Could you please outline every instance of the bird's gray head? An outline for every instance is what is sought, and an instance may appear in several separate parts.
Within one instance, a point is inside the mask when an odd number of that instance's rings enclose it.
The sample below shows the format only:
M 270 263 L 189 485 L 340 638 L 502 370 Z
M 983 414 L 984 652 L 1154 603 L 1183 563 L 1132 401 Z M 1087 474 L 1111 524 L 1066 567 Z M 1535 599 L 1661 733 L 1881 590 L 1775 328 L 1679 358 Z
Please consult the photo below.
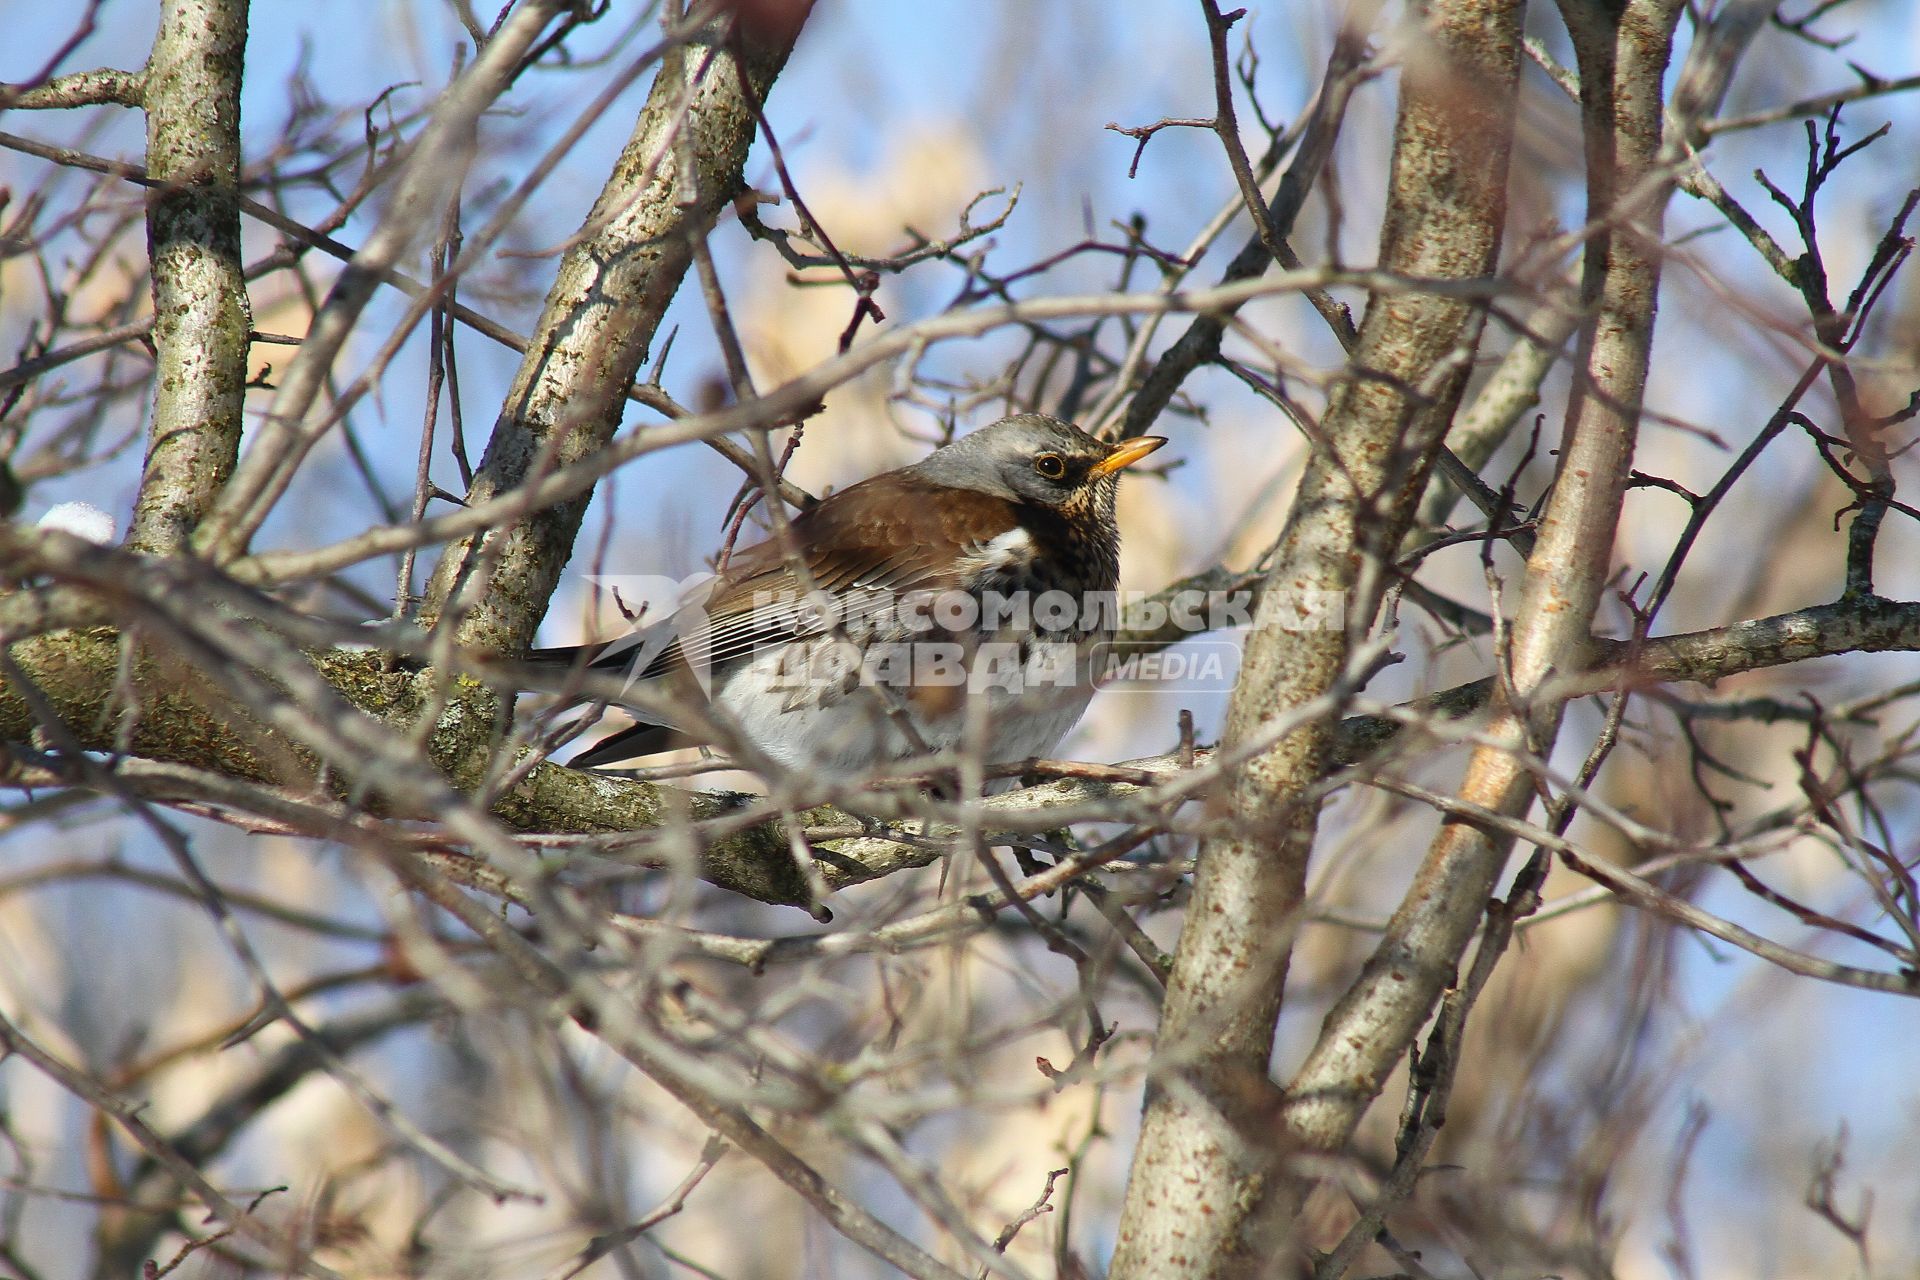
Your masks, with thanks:
M 1162 437 L 1140 437 L 1114 446 L 1096 439 L 1069 423 L 1043 414 L 1023 414 L 999 420 L 938 450 L 909 470 L 920 477 L 938 484 L 984 492 L 1016 502 L 1058 509 L 1096 500 L 1109 509 L 1120 471 L 1166 443 Z

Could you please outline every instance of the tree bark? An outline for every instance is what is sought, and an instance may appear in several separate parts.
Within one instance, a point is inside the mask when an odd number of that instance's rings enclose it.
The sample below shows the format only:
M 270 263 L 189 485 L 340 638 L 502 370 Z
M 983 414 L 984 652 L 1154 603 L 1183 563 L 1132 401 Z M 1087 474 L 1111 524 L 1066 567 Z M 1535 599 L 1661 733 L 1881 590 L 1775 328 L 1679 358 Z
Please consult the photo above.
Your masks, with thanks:
M 1582 292 L 1588 310 L 1555 482 L 1523 580 L 1506 659 L 1508 677 L 1496 690 L 1493 718 L 1470 762 L 1459 798 L 1502 815 L 1522 815 L 1535 795 L 1534 777 L 1524 760 L 1551 752 L 1565 702 L 1547 694 L 1555 678 L 1578 668 L 1612 561 L 1615 530 L 1633 455 L 1652 333 L 1661 261 L 1661 224 L 1668 183 L 1654 173 L 1663 127 L 1661 86 L 1681 5 L 1674 0 L 1638 0 L 1620 7 L 1571 2 L 1564 5 L 1580 57 L 1592 235 L 1584 262 Z M 1377 950 L 1328 1015 L 1315 1044 L 1287 1090 L 1278 1118 L 1285 1142 L 1310 1152 L 1341 1150 L 1452 978 L 1511 848 L 1511 837 L 1457 820 L 1445 822 Z
M 241 164 L 240 99 L 248 24 L 247 0 L 164 0 L 141 95 L 147 118 L 147 173 L 156 185 L 149 198 L 147 217 L 153 295 L 154 399 L 146 459 L 127 541 L 133 549 L 156 554 L 180 550 L 233 471 L 240 444 L 252 318 L 242 264 L 238 188 Z
M 655 332 L 690 263 L 694 238 L 707 232 L 742 188 L 742 169 L 758 126 L 756 112 L 789 54 L 800 23 L 771 30 L 744 23 L 723 42 L 724 22 L 667 58 L 622 155 L 563 262 L 469 492 L 469 502 L 485 501 L 603 447 L 619 427 L 626 394 L 647 354 Z M 457 643 L 470 650 L 518 653 L 530 644 L 573 547 L 590 495 L 580 495 L 531 512 L 512 524 L 449 543 L 428 583 L 422 618 L 431 624 L 457 611 Z M 465 582 L 479 586 L 463 602 L 456 597 Z
M 1227 823 L 1203 845 L 1164 1006 L 1140 1142 L 1136 1149 L 1111 1272 L 1115 1278 L 1244 1275 L 1262 1246 L 1247 1234 L 1280 1169 L 1266 1133 L 1276 1101 L 1267 1065 L 1319 807 L 1317 789 L 1333 744 L 1333 719 L 1323 716 L 1248 762 L 1227 785 Z M 1230 750 L 1275 717 L 1343 687 L 1357 642 L 1369 629 L 1394 551 L 1409 526 L 1432 461 L 1464 386 L 1483 313 L 1468 302 L 1410 293 L 1379 293 L 1370 300 L 1350 372 L 1329 404 L 1267 583 L 1231 705 L 1222 747 Z M 1499 252 L 1520 37 L 1519 0 L 1445 0 L 1430 7 L 1404 73 L 1380 265 L 1417 275 L 1473 279 L 1493 273 Z M 1345 626 L 1299 631 L 1301 609 L 1328 598 L 1344 602 Z

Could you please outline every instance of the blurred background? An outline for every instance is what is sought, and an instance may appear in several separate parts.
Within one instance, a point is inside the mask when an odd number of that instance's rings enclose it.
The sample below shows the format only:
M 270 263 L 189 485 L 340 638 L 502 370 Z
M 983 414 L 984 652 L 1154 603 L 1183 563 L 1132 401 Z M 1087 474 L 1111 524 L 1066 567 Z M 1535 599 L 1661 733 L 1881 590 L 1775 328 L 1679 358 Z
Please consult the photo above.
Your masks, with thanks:
M 1476 1016 L 1440 1155 L 1400 1228 L 1439 1275 L 1896 1276 L 1920 1271 L 1920 1004 L 1812 982 L 1605 902 L 1552 912 L 1588 885 L 1560 872 Z M 1013 299 L 1154 288 L 1154 263 L 1116 251 L 1135 237 L 1177 256 L 1237 197 L 1217 139 L 1205 129 L 1167 128 L 1143 147 L 1109 128 L 1212 113 L 1205 26 L 1191 3 L 821 0 L 768 105 L 788 166 L 815 217 L 848 254 L 890 256 L 1006 215 L 992 233 L 880 283 L 888 326 L 935 315 L 991 278 Z M 405 1154 L 338 1082 L 314 1073 L 223 1146 L 214 1167 L 231 1187 L 289 1186 L 271 1211 L 299 1217 L 348 1275 L 557 1275 L 590 1236 L 656 1205 L 697 1165 L 706 1134 L 691 1116 L 585 1037 L 486 1006 L 425 1019 L 387 962 L 399 891 L 356 854 L 173 816 L 222 887 L 259 900 L 242 922 L 276 978 L 322 1024 L 368 1021 L 351 1063 L 413 1123 L 546 1202 L 494 1206 Z M 1040 1274 L 1104 1265 L 1131 1147 L 1154 1005 L 1121 971 L 1098 1003 L 1119 1034 L 1100 1073 L 1056 1093 L 1032 1060 L 1065 1067 L 1085 1032 L 1075 967 L 1012 925 L 953 947 L 758 975 L 682 960 L 686 974 L 914 1117 L 908 1149 L 939 1171 L 988 1235 L 1035 1200 L 1051 1168 L 1076 1172 L 1011 1253 Z M 0 1001 L 165 1123 L 183 1123 L 258 1073 L 288 1036 L 278 1027 L 225 1051 L 212 1046 L 249 1013 L 249 980 L 149 829 L 103 800 L 49 807 L 29 797 L 0 810 Z M 310 224 L 326 216 L 397 125 L 410 133 L 471 42 L 454 5 L 332 0 L 254 6 L 243 116 L 249 167 L 290 174 L 327 160 L 324 180 L 283 184 L 285 212 Z M 1702 493 L 1767 419 L 1806 364 L 1804 308 L 1711 206 L 1676 195 L 1639 472 Z M 1157 428 L 1173 441 L 1123 493 L 1123 586 L 1145 592 L 1216 565 L 1250 566 L 1275 538 L 1303 458 L 1303 434 L 1226 370 L 1203 369 Z M 1849 492 L 1791 431 L 1740 481 L 1687 560 L 1655 634 L 1711 627 L 1836 598 Z M 808 424 L 787 475 L 815 494 L 897 465 L 1018 405 L 1058 406 L 1073 373 L 1006 330 L 842 386 Z M 1642 823 L 1692 840 L 1755 830 L 1797 798 L 1809 724 L 1699 717 L 1636 700 L 1598 794 Z M 35 247 L 0 261 L 0 353 L 22 352 L 58 295 L 77 325 L 127 323 L 146 308 L 140 192 L 0 146 L 10 222 L 36 198 Z M 88 1110 L 16 1058 L 0 1064 L 0 1269 L 81 1275 L 127 1153 L 91 1127 Z M 618 623 L 591 575 L 688 574 L 707 566 L 741 473 L 714 452 L 689 445 L 646 456 L 601 487 L 541 638 L 566 644 Z M 1401 894 L 1437 818 L 1384 792 L 1350 789 L 1332 802 L 1274 1066 L 1283 1080 Z M 64 500 L 130 512 L 149 397 L 140 349 L 123 347 L 66 367 L 0 420 L 30 521 Z M 858 1276 L 889 1273 L 822 1226 L 746 1158 L 730 1156 L 649 1239 L 589 1275 Z M 303 471 L 260 543 L 315 547 L 405 513 L 412 491 L 428 362 L 424 328 Z M 1855 655 L 1755 673 L 1682 698 L 1832 708 L 1890 695 L 1844 737 L 1851 762 L 1873 772 L 1877 836 L 1911 864 L 1920 818 L 1902 756 L 1915 725 L 1910 655 Z M 463 213 L 477 227 L 617 69 L 655 37 L 655 14 L 621 0 L 489 116 Z M 1834 49 L 1775 26 L 1760 35 L 1723 112 L 1733 119 L 1856 82 L 1920 70 L 1920 13 L 1901 0 L 1852 0 L 1809 28 Z M 799 272 L 729 219 L 711 244 L 761 390 L 833 355 L 854 303 L 832 272 Z M 573 149 L 459 294 L 518 333 L 531 330 L 561 246 L 593 200 L 645 94 L 646 75 Z M 1897 94 L 1849 106 L 1837 127 L 1847 141 L 1892 128 L 1827 185 L 1817 208 L 1836 293 L 1851 287 L 1919 173 L 1920 100 Z M 1372 262 L 1395 109 L 1391 70 L 1363 88 L 1293 243 L 1309 262 Z M 1255 89 L 1238 102 L 1249 151 L 1307 107 L 1325 65 L 1342 6 L 1316 0 L 1252 9 L 1231 34 Z M 1543 71 L 1527 68 L 1507 239 L 1514 260 L 1583 216 L 1578 112 Z M 1173 750 L 1183 709 L 1203 742 L 1217 738 L 1231 681 L 1109 689 L 1060 754 L 1109 762 Z M 1250 305 L 1228 348 L 1315 412 L 1343 356 L 1310 306 L 1287 297 Z M 1792 254 L 1796 231 L 1753 174 L 1798 192 L 1808 145 L 1802 121 L 1788 118 L 1714 136 L 1711 171 Z M 1761 866 L 1780 891 L 1844 919 L 1874 922 L 1874 906 L 1843 850 L 1810 823 L 1785 823 Z M 1406 604 L 1393 666 L 1368 693 L 1394 702 L 1486 674 L 1489 646 Z M 1721 869 L 1692 869 L 1666 887 L 1772 938 L 1853 963 L 1876 954 L 1757 899 Z M 1876 412 L 1893 412 L 1916 386 L 1916 291 L 1902 274 L 1859 347 L 1862 388 Z M 661 382 L 683 405 L 711 405 L 727 386 L 704 306 L 691 288 L 676 302 Z M 118 160 L 141 158 L 137 111 L 8 112 L 0 130 Z M 1670 487 L 1631 492 L 1617 550 L 1622 588 L 1664 566 L 1689 508 Z M 0 81 L 30 76 L 75 30 L 65 7 L 0 0 Z M 476 462 L 518 357 L 462 332 L 457 399 Z M 1537 448 L 1520 432 L 1484 471 L 1530 504 L 1543 492 L 1567 392 L 1564 365 L 1544 386 Z M 314 258 L 254 284 L 255 328 L 297 338 L 336 266 Z M 62 68 L 140 65 L 153 35 L 150 5 L 110 0 Z M 697 926 L 758 936 L 805 931 L 800 915 L 711 892 L 672 907 Z M 394 562 L 379 560 L 305 602 L 340 618 L 374 616 L 395 597 Z M 1432 555 L 1420 582 L 1480 610 L 1491 606 L 1477 541 Z M 1881 536 L 1878 590 L 1895 599 L 1920 593 L 1920 530 L 1896 513 Z M 843 921 L 879 921 L 941 893 L 929 871 L 844 894 Z M 825 1169 L 911 1236 L 929 1229 L 876 1168 Z M 357 376 L 401 313 L 393 294 L 369 310 L 338 377 Z M 1441 789 L 1455 782 L 1464 753 L 1439 745 L 1401 769 Z M 1627 864 L 1647 855 L 1615 829 L 1582 818 L 1574 837 Z M 1604 715 L 1573 707 L 1558 763 L 1577 767 Z M 1247 235 L 1244 217 L 1213 242 L 1191 279 L 1210 284 Z M 1551 5 L 1529 19 L 1547 56 L 1572 62 Z M 1177 894 L 1142 916 L 1163 947 L 1178 936 Z M 451 493 L 465 488 L 452 450 L 438 449 L 433 476 Z M 781 189 L 763 142 L 747 172 L 763 193 Z M 1388 1152 L 1397 1083 L 1367 1134 Z M 275 232 L 247 225 L 249 262 L 275 249 Z M 1816 1208 L 1822 1184 L 1866 1247 Z M 379 196 L 333 233 L 358 244 Z M 1823 383 L 1801 407 L 1837 432 Z M 259 346 L 262 384 L 291 350 Z M 796 226 L 784 201 L 759 210 L 770 226 Z M 1510 580 L 1519 563 L 1500 545 L 1491 566 Z M 628 909 L 664 908 L 643 884 Z M 186 1270 L 225 1275 L 212 1252 Z

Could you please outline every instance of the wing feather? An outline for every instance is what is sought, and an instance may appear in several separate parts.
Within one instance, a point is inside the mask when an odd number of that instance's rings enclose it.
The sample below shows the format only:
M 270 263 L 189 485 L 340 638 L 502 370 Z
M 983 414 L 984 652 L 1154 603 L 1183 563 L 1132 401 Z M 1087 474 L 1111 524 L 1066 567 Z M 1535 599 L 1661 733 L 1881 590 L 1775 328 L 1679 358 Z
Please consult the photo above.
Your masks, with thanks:
M 655 679 L 700 665 L 710 669 L 871 616 L 899 596 L 957 588 L 968 555 L 1016 526 L 1014 505 L 991 495 L 934 485 L 907 472 L 893 472 L 847 488 L 792 519 L 790 543 L 777 537 L 736 553 L 726 571 L 671 616 L 613 644 L 543 652 L 558 659 L 564 653 L 602 670 L 629 671 L 635 679 Z M 575 762 L 591 767 L 650 754 L 670 746 L 659 727 L 642 724 L 595 744 Z M 807 603 L 809 589 L 833 598 L 834 609 L 825 616 Z M 798 573 L 787 545 L 805 548 L 805 574 Z
M 898 596 L 959 586 L 958 563 L 969 548 L 984 544 L 1014 525 L 1012 505 L 993 496 L 916 484 L 897 473 L 850 487 L 792 520 L 793 544 L 806 549 L 804 577 L 777 537 L 739 552 L 705 597 L 690 603 L 665 622 L 675 634 L 665 645 L 638 646 L 648 659 L 636 678 L 653 679 L 698 660 L 711 668 L 872 616 Z M 611 652 L 593 665 L 629 668 L 637 655 L 630 645 L 625 655 Z M 831 597 L 833 607 L 825 612 L 808 602 L 809 588 Z M 937 490 L 941 501 L 927 501 Z

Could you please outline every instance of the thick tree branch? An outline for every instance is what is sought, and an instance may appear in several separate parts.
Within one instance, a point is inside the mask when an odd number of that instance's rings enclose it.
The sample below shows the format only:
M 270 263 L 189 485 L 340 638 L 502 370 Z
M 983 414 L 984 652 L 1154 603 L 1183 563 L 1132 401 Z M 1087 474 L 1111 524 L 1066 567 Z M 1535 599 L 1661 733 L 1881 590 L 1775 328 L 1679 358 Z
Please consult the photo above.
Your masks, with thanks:
M 252 811 L 297 830 L 336 836 L 355 822 L 352 812 L 312 790 L 318 773 L 312 755 L 271 739 L 253 710 L 236 700 L 227 681 L 174 657 L 160 644 L 140 646 L 121 681 L 121 635 L 108 629 L 14 639 L 0 635 L 10 657 L 84 747 L 193 766 L 193 771 L 145 770 L 122 775 L 124 785 L 151 799 Z M 722 791 L 687 791 L 542 763 L 491 804 L 494 817 L 520 831 L 620 838 L 611 855 L 647 862 L 646 832 L 691 827 L 708 832 L 697 844 L 702 879 L 766 902 L 805 905 L 810 893 L 793 866 L 787 826 L 749 795 Z M 1920 605 L 1863 598 L 1646 642 L 1632 657 L 1623 641 L 1595 641 L 1539 697 L 1562 701 L 1601 690 L 1673 682 L 1709 683 L 1738 673 L 1852 652 L 1920 651 Z M 839 889 L 933 862 L 968 831 L 988 841 L 1033 834 L 1104 813 L 1112 800 L 1137 800 L 1147 814 L 1196 798 L 1209 789 L 1190 775 L 1196 762 L 1176 753 L 1129 763 L 1105 778 L 1067 777 L 985 799 L 974 824 L 932 823 L 910 840 L 891 837 L 869 821 L 827 804 L 803 810 L 798 818 L 815 837 L 828 886 Z M 305 660 L 354 707 L 398 727 L 411 726 L 429 700 L 434 674 L 395 666 L 385 654 L 362 650 L 309 652 Z M 132 610 L 122 585 L 134 576 L 123 553 L 0 525 L 0 560 L 23 571 L 49 573 L 117 595 L 120 612 Z M 1359 715 L 1340 721 L 1328 745 L 1328 768 L 1349 766 L 1393 744 L 1412 724 L 1471 715 L 1486 705 L 1493 682 L 1484 679 L 1434 695 L 1391 715 Z M 428 755 L 456 785 L 471 786 L 486 774 L 485 750 L 466 743 L 456 723 L 427 737 Z M 0 683 L 0 742 L 30 742 L 36 717 L 20 690 Z M 169 565 L 150 572 L 149 596 L 181 598 L 205 587 L 188 567 Z M 16 768 L 5 775 L 8 785 L 58 785 L 61 779 Z M 139 711 L 131 717 L 116 699 L 130 689 Z M 223 787 L 212 781 L 221 776 L 256 785 Z M 1165 639 L 1142 633 L 1142 648 Z
M 147 455 L 127 541 L 136 550 L 162 554 L 182 548 L 234 469 L 241 437 L 252 320 L 241 253 L 238 189 L 241 165 L 240 100 L 248 22 L 247 0 L 165 0 L 146 74 L 147 174 L 157 185 L 150 197 L 147 215 L 153 301 L 154 400 Z
M 600 451 L 616 433 L 627 392 L 690 262 L 693 237 L 704 235 L 741 188 L 743 163 L 755 136 L 755 118 L 739 77 L 746 75 L 754 100 L 763 102 L 790 50 L 798 22 L 767 39 L 745 35 L 728 41 L 725 22 L 714 22 L 701 40 L 669 53 L 634 131 L 561 266 L 469 493 L 471 504 L 519 491 L 531 481 Z M 530 644 L 573 546 L 590 495 L 584 492 L 529 508 L 507 525 L 460 538 L 445 550 L 427 588 L 423 617 L 431 623 L 459 604 L 458 643 L 469 650 L 518 654 Z M 468 582 L 485 585 L 462 603 L 455 594 Z M 683 166 L 674 159 L 683 145 L 692 162 Z
M 1333 748 L 1333 723 L 1321 718 L 1245 763 L 1225 786 L 1230 824 L 1202 845 L 1156 1043 L 1158 1067 L 1173 1078 L 1151 1083 L 1112 1269 L 1113 1277 L 1243 1274 L 1262 1247 L 1247 1235 L 1274 1189 L 1273 1145 L 1256 1134 L 1272 1115 L 1267 1068 L 1319 804 L 1318 787 Z M 1334 392 L 1283 533 L 1229 711 L 1224 750 L 1259 736 L 1264 723 L 1352 685 L 1349 660 L 1369 627 L 1385 584 L 1382 572 L 1402 540 L 1463 387 L 1484 313 L 1458 301 L 1388 292 L 1371 297 L 1349 372 Z M 1519 62 L 1519 7 L 1515 0 L 1451 0 L 1433 5 L 1404 75 L 1380 261 L 1385 268 L 1438 276 L 1481 277 L 1493 272 L 1501 240 L 1513 97 Z M 1281 623 L 1313 600 L 1340 600 L 1344 626 L 1288 632 Z
M 1494 812 L 1518 815 L 1533 799 L 1534 784 L 1522 757 L 1551 750 L 1563 701 L 1543 694 L 1555 675 L 1579 668 L 1595 609 L 1611 569 L 1614 529 L 1633 456 L 1659 277 L 1661 216 L 1668 186 L 1639 190 L 1658 164 L 1663 123 L 1660 88 L 1681 6 L 1676 0 L 1632 0 L 1619 12 L 1570 0 L 1563 7 L 1580 55 L 1588 171 L 1590 223 L 1599 229 L 1589 243 L 1581 292 L 1594 317 L 1582 335 L 1578 366 L 1585 372 L 1572 400 L 1554 486 L 1526 572 L 1488 738 L 1471 759 L 1461 799 Z M 1450 981 L 1505 860 L 1511 838 L 1465 823 L 1444 825 L 1411 889 L 1360 976 L 1329 1012 L 1315 1045 L 1288 1087 L 1280 1121 L 1288 1146 L 1311 1151 L 1340 1150 Z

